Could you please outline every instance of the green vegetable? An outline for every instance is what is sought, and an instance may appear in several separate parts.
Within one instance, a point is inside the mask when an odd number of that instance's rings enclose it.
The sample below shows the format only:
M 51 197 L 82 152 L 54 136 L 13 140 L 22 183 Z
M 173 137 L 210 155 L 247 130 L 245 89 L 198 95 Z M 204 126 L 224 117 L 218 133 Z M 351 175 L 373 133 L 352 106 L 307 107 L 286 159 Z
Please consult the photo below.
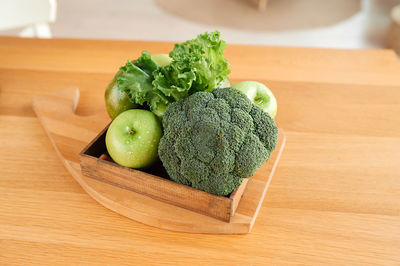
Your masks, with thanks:
M 236 189 L 241 183 L 243 178 L 251 177 L 255 172 L 269 157 L 277 142 L 278 130 L 272 118 L 249 100 L 242 92 L 232 88 L 219 88 L 211 92 L 198 92 L 186 98 L 172 104 L 168 107 L 163 117 L 164 134 L 159 143 L 159 156 L 171 179 L 177 182 L 211 193 L 219 195 L 228 195 Z
M 169 56 L 168 54 L 156 54 L 151 56 L 151 59 L 156 62 L 158 66 L 162 67 L 166 66 L 170 64 L 172 60 Z
M 150 53 L 144 51 L 141 57 L 137 60 L 135 65 L 132 61 L 128 61 L 125 66 L 121 67 L 119 72 L 117 74 L 117 82 L 119 90 L 126 92 L 132 103 L 142 105 L 147 104 L 152 112 L 156 114 L 156 115 L 161 114 L 165 111 L 166 105 L 170 104 L 170 100 L 159 91 L 154 89 L 152 83 L 152 72 L 156 70 L 158 66 L 151 58 Z
M 132 109 L 137 107 L 137 105 L 131 101 L 127 93 L 126 92 L 119 89 L 116 82 L 120 72 L 118 72 L 111 82 L 109 84 L 106 89 L 105 93 L 105 97 L 106 109 L 110 117 L 113 119 L 119 115 L 121 113 L 129 109 Z
M 223 54 L 226 44 L 224 41 L 219 39 L 221 33 L 216 32 L 200 34 L 196 39 L 190 40 L 180 44 L 175 44 L 174 50 L 170 52 L 169 57 L 164 55 L 160 55 L 152 57 L 149 52 L 143 51 L 141 56 L 135 61 L 128 61 L 125 66 L 122 66 L 116 76 L 117 85 L 120 90 L 126 92 L 129 98 L 132 103 L 146 106 L 160 118 L 169 104 L 178 100 L 186 97 L 198 91 L 211 91 L 225 82 L 230 71 L 228 68 L 228 63 Z
M 190 40 L 180 44 L 175 44 L 173 51 L 169 54 L 172 59 L 170 64 L 158 70 L 154 75 L 155 79 L 153 83 L 155 89 L 160 90 L 164 95 L 173 97 L 174 100 L 178 100 L 197 91 L 212 91 L 220 83 L 225 80 L 230 72 L 227 61 L 223 55 L 226 44 L 223 40 L 220 40 L 220 33 L 217 31 L 210 33 L 199 34 L 196 39 Z

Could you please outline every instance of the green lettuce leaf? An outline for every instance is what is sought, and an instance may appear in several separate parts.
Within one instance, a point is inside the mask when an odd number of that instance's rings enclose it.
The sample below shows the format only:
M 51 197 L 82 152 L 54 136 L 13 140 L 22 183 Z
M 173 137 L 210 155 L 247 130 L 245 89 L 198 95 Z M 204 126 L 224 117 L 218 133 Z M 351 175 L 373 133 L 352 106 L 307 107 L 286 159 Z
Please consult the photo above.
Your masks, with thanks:
M 117 74 L 117 84 L 119 89 L 126 92 L 133 103 L 141 105 L 147 105 L 152 112 L 161 117 L 169 104 L 184 98 L 197 91 L 211 91 L 216 88 L 225 81 L 230 71 L 228 68 L 229 64 L 223 55 L 226 44 L 223 40 L 220 40 L 220 33 L 216 31 L 214 32 L 201 34 L 195 39 L 184 42 L 180 44 L 175 44 L 174 48 L 169 55 L 172 59 L 170 64 L 162 67 L 158 66 L 156 62 L 151 58 L 151 54 L 147 51 L 143 51 L 141 56 L 135 61 L 128 61 L 125 66 L 122 66 Z
M 143 106 L 146 102 L 148 106 L 149 106 L 150 110 L 157 114 L 158 113 L 163 113 L 163 109 L 170 103 L 170 100 L 166 97 L 159 91 L 155 90 L 152 84 L 153 77 L 150 73 L 152 72 L 152 67 L 158 68 L 154 61 L 152 62 L 147 59 L 147 55 L 145 53 L 144 57 L 137 60 L 137 64 L 143 68 L 141 68 L 136 65 L 131 61 L 128 61 L 125 66 L 121 67 L 119 72 L 117 75 L 117 84 L 119 89 L 126 92 L 132 102 Z
M 153 84 L 155 89 L 160 90 L 166 97 L 173 97 L 174 100 L 178 100 L 187 96 L 197 91 L 211 91 L 217 87 L 221 82 L 225 80 L 230 72 L 228 63 L 223 55 L 226 44 L 223 40 L 220 40 L 220 33 L 216 31 L 211 33 L 206 33 L 198 35 L 196 39 L 190 40 L 180 44 L 175 44 L 174 48 L 169 55 L 172 59 L 171 64 L 162 68 L 158 68 L 153 74 L 154 78 Z
M 146 72 L 149 76 L 152 76 L 152 73 L 158 69 L 159 67 L 156 62 L 152 60 L 151 55 L 148 51 L 142 51 L 142 56 L 137 59 L 136 64 L 139 68 Z

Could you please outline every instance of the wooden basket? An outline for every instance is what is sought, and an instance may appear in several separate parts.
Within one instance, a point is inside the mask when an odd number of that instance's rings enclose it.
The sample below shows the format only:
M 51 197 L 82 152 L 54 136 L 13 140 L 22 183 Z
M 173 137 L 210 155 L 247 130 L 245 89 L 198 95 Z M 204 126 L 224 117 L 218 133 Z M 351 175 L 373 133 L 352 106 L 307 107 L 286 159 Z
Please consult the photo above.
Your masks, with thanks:
M 85 147 L 79 155 L 82 174 L 88 177 L 139 193 L 164 202 L 206 215 L 219 219 L 226 222 L 230 222 L 235 213 L 239 203 L 248 183 L 248 178 L 244 179 L 241 185 L 227 197 L 211 194 L 170 180 L 165 170 L 160 162 L 154 165 L 146 171 L 141 171 L 118 165 L 108 157 L 103 155 L 107 153 L 105 143 L 105 137 L 108 127 L 106 127 Z

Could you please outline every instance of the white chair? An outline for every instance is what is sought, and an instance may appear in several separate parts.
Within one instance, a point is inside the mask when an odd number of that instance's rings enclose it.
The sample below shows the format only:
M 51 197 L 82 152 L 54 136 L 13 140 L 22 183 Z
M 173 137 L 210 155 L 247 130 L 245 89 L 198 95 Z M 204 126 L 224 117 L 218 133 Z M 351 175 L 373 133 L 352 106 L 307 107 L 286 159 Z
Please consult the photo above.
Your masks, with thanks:
M 50 28 L 48 23 L 56 21 L 56 7 L 57 5 L 56 0 L 0 0 L 0 30 L 7 30 L 19 28 L 24 28 L 19 34 L 20 37 L 28 37 L 51 38 L 52 36 Z

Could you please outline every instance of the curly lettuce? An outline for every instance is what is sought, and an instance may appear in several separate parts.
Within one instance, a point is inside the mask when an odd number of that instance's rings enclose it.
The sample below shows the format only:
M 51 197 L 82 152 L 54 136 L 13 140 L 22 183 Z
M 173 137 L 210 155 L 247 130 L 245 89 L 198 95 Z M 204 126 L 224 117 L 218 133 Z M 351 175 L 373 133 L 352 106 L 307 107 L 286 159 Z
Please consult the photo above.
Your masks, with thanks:
M 225 41 L 220 40 L 220 33 L 216 30 L 215 32 L 200 34 L 194 40 L 189 40 L 180 44 L 175 44 L 174 49 L 168 54 L 172 60 L 170 64 L 165 66 L 161 67 L 151 58 L 151 54 L 147 51 L 143 51 L 141 56 L 135 61 L 128 61 L 126 65 L 120 68 L 117 84 L 120 89 L 126 92 L 132 102 L 141 105 L 147 105 L 152 112 L 159 116 L 162 116 L 167 106 L 171 103 L 186 97 L 198 91 L 205 91 L 210 92 L 216 88 L 226 80 L 230 72 L 228 62 L 223 55 L 226 45 Z
M 142 57 L 137 60 L 136 65 L 132 61 L 128 61 L 125 66 L 122 66 L 117 74 L 117 84 L 119 89 L 126 92 L 131 102 L 141 105 L 148 105 L 149 109 L 158 116 L 162 116 L 167 106 L 171 101 L 159 91 L 155 90 L 152 84 L 153 78 L 151 73 L 158 68 L 157 64 L 146 56 L 150 54 L 144 51 Z

